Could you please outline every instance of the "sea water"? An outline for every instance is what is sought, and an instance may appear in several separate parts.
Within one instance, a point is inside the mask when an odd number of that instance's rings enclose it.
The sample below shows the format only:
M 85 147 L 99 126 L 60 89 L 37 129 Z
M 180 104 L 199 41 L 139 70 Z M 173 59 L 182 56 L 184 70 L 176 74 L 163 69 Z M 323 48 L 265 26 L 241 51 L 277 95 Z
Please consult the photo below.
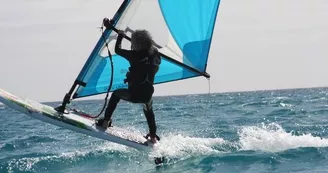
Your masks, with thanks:
M 0 104 L 0 172 L 70 172 L 74 173 L 87 172 L 193 172 L 313 172 L 328 172 L 328 124 L 328 89 L 324 88 L 303 89 L 209 94 L 176 96 L 154 97 L 154 110 L 156 117 L 158 135 L 162 138 L 154 151 L 150 153 L 141 152 L 127 147 L 98 139 L 42 122 Z M 146 134 L 148 129 L 141 105 L 121 101 L 118 106 L 113 116 L 113 125 L 127 128 L 141 134 Z M 73 102 L 71 107 L 75 107 L 94 114 L 99 113 L 103 105 L 103 100 L 87 100 Z M 163 156 L 167 159 L 164 165 L 155 167 L 153 157 Z M 46 104 L 53 106 L 59 105 L 60 102 Z

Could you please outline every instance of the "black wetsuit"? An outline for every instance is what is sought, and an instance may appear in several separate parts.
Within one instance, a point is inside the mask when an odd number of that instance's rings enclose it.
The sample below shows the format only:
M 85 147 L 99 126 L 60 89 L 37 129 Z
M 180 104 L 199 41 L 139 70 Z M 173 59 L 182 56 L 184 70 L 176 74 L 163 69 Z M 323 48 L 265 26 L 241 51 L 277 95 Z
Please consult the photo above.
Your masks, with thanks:
M 159 68 L 159 65 L 161 62 L 160 56 L 158 50 L 154 48 L 153 52 L 151 53 L 147 50 L 142 50 L 138 51 L 132 50 L 127 50 L 121 49 L 121 43 L 124 35 L 119 34 L 115 47 L 115 52 L 129 61 L 130 65 L 129 71 L 126 76 L 128 78 L 124 81 L 128 82 L 128 89 L 118 89 L 113 92 L 110 99 L 106 110 L 104 120 L 110 120 L 115 109 L 120 99 L 135 103 L 143 103 L 143 110 L 146 117 L 149 128 L 149 133 L 153 138 L 156 134 L 156 126 L 154 114 L 152 107 L 152 95 L 154 91 L 153 83 L 155 75 Z

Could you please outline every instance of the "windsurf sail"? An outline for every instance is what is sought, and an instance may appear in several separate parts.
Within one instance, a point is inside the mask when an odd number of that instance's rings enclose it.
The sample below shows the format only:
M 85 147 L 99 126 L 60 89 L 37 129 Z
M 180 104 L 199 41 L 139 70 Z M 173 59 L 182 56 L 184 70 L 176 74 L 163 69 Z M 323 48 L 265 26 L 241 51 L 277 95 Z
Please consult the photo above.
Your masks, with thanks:
M 220 0 L 124 0 L 120 7 L 112 19 L 114 28 L 126 31 L 126 35 L 130 36 L 133 31 L 139 29 L 146 29 L 151 33 L 162 58 L 162 62 L 159 70 L 155 77 L 155 84 L 163 83 L 201 76 L 208 78 L 211 76 L 206 71 L 207 62 L 217 14 L 219 6 Z M 70 96 L 75 91 L 72 97 L 73 99 L 83 97 L 106 93 L 121 88 L 125 88 L 128 86 L 123 82 L 129 66 L 128 61 L 116 54 L 114 50 L 117 34 L 111 29 L 106 29 L 96 45 L 77 78 L 68 95 Z M 106 46 L 107 42 L 112 57 L 113 65 L 112 70 L 108 53 Z M 128 49 L 129 43 L 127 39 L 122 47 Z M 113 85 L 109 88 L 111 81 Z M 113 71 L 113 79 L 111 76 Z

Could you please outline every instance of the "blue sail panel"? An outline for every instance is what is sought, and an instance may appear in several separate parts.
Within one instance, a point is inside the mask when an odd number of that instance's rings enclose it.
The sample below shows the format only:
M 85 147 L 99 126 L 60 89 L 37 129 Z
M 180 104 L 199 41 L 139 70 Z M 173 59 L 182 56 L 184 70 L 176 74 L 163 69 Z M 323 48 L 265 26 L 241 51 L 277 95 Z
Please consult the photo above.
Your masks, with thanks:
M 175 63 L 168 60 L 162 57 L 162 61 L 160 67 L 160 68 L 155 77 L 155 79 L 154 83 L 157 84 L 173 81 L 175 81 L 189 78 L 194 77 L 200 76 L 200 74 L 193 72 L 185 68 L 180 66 Z
M 166 23 L 175 41 L 181 50 L 183 54 L 184 62 L 188 65 L 197 69 L 202 72 L 205 72 L 212 37 L 217 13 L 220 1 L 221 0 L 159 0 L 160 7 Z
M 100 56 L 96 56 L 94 61 L 96 65 L 93 68 L 92 66 L 85 76 L 85 80 L 86 86 L 79 86 L 76 93 L 75 98 L 83 97 L 88 96 L 105 93 L 107 93 L 110 82 L 111 78 L 110 78 L 112 70 L 110 64 L 109 57 L 105 58 Z M 200 75 L 198 74 L 178 65 L 177 64 L 166 59 L 162 58 L 162 62 L 159 70 L 156 75 L 155 80 L 155 84 L 163 83 L 173 81 L 185 79 L 198 76 Z M 124 82 L 125 76 L 128 69 L 130 65 L 128 61 L 122 57 L 118 55 L 113 55 L 114 75 L 113 82 L 110 92 L 120 88 L 127 88 L 127 86 Z
M 112 70 L 111 68 L 110 61 L 108 57 L 102 57 L 98 55 L 98 56 L 95 57 L 95 67 L 91 67 L 87 74 L 86 74 L 83 82 L 87 84 L 86 85 L 85 87 L 81 86 L 78 87 L 75 97 L 82 97 L 99 94 L 108 92 L 107 91 L 110 83 Z M 113 73 L 114 71 L 113 83 L 111 89 L 112 90 L 114 90 L 120 88 L 125 88 L 128 86 L 122 82 L 125 78 L 125 75 L 128 69 L 129 65 L 128 61 L 121 57 L 117 55 L 113 55 L 112 60 L 113 58 L 114 69 Z M 96 61 L 98 59 L 100 60 Z

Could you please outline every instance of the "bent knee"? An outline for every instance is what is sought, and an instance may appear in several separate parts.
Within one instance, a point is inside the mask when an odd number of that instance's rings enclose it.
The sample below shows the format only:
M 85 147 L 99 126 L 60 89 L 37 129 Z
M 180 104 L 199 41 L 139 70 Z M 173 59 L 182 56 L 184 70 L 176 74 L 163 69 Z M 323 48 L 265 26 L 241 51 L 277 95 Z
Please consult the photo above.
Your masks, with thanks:
M 143 109 L 144 111 L 148 111 L 152 110 L 152 104 L 143 104 Z

